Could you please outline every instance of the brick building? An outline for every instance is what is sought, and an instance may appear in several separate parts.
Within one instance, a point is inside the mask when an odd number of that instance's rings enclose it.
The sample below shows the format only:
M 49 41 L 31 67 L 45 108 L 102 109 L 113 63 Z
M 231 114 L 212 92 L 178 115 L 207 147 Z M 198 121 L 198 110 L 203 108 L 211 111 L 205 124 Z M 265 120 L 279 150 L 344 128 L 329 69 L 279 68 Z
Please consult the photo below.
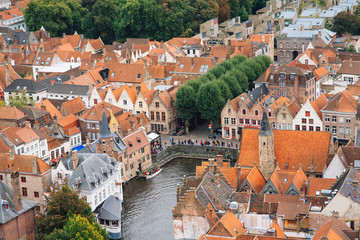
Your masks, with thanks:
M 0 108 L 0 127 L 21 127 L 25 126 L 26 117 L 24 113 L 15 107 L 7 107 L 3 106 L 1 107 Z
M 0 239 L 12 240 L 21 239 L 36 240 L 36 230 L 35 213 L 34 211 L 38 204 L 38 203 L 31 201 L 22 198 L 20 193 L 19 176 L 19 172 L 15 172 L 10 174 L 9 179 L 11 178 L 11 189 L 10 186 L 10 181 L 8 185 L 3 181 L 0 181 L 0 198 L 1 202 L 0 215 Z

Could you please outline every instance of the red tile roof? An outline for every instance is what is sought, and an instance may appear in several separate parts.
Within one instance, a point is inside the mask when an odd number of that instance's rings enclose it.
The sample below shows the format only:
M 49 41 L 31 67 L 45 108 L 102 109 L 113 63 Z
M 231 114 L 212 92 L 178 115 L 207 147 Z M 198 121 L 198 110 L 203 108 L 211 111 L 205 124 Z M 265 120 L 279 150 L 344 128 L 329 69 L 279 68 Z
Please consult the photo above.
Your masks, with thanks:
M 0 153 L 0 170 L 5 171 L 13 171 L 18 170 L 19 172 L 28 173 L 38 174 L 42 174 L 49 171 L 51 169 L 49 165 L 39 158 L 35 156 L 23 155 L 16 155 L 15 154 L 14 159 L 10 159 L 10 155 L 6 154 Z M 36 164 L 35 169 L 35 173 L 33 170 L 33 160 L 34 160 Z M 10 170 L 9 168 L 10 165 Z
M 15 107 L 12 107 L 0 106 L 0 119 L 10 119 L 15 120 L 20 119 L 26 116 L 25 115 L 22 111 L 21 111 Z

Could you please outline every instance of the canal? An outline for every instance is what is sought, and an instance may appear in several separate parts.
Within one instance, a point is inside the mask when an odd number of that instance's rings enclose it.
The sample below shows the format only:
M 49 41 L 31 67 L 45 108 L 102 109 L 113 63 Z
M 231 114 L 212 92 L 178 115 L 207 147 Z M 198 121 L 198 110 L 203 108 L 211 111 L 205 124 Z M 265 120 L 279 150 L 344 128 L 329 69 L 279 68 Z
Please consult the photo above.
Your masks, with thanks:
M 201 160 L 177 159 L 165 164 L 161 173 L 157 176 L 149 180 L 139 179 L 131 181 L 123 186 L 123 190 L 124 200 L 122 226 L 122 235 L 124 240 L 136 240 L 140 239 L 147 240 L 169 240 L 173 239 L 172 210 L 176 203 L 176 184 L 182 184 L 184 174 L 185 176 L 195 176 L 196 166 L 201 164 Z

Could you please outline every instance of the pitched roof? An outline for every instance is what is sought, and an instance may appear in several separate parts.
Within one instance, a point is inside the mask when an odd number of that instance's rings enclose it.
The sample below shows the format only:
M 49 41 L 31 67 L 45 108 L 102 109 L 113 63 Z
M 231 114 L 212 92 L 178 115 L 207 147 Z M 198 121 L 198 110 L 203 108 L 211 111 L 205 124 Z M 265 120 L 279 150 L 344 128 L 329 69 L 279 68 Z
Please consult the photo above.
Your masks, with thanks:
M 263 188 L 265 185 L 266 181 L 262 174 L 261 173 L 257 166 L 255 166 L 251 169 L 250 173 L 246 176 L 246 179 L 253 188 L 255 192 L 256 193 L 260 193 Z
M 277 222 L 278 221 L 273 221 L 272 226 L 271 224 L 270 229 L 275 229 L 276 231 L 276 237 L 281 238 L 285 238 L 286 236 L 283 230 Z
M 321 94 L 315 101 L 315 103 L 318 107 L 320 111 L 321 110 L 325 107 L 328 102 L 328 101 L 324 94 Z
M 324 238 L 322 237 L 326 237 L 328 239 L 337 239 L 348 240 L 348 238 L 344 232 L 342 231 L 347 230 L 351 230 L 351 228 L 346 224 L 342 221 L 336 218 L 334 218 L 319 228 L 315 233 L 312 239 L 315 240 L 320 240 Z
M 212 228 L 211 227 L 207 233 L 207 235 L 215 236 L 234 237 L 235 237 L 240 234 L 245 234 L 247 230 L 245 229 L 243 225 L 240 221 L 231 211 L 227 211 Z
M 79 122 L 79 118 L 73 114 L 71 114 L 63 118 L 58 121 L 58 124 L 64 128 L 65 129 L 66 129 L 70 126 L 74 126 L 74 122 L 77 127 L 79 125 L 78 120 Z
M 314 76 L 316 77 L 316 81 L 317 80 L 321 79 L 324 75 L 328 74 L 328 71 L 323 67 L 321 67 L 319 68 L 314 71 L 313 70 Z
M 316 194 L 318 193 L 317 192 L 321 193 L 321 190 L 327 190 L 331 188 L 338 179 L 320 178 L 309 177 L 308 190 L 307 196 L 320 196 Z
M 29 143 L 34 141 L 37 139 L 39 139 L 39 137 L 32 129 L 27 126 L 23 127 L 11 127 L 3 128 L 1 131 L 2 134 L 14 144 L 17 146 L 23 143 Z
M 274 134 L 274 146 L 276 161 L 281 169 L 285 169 L 288 162 L 288 169 L 298 169 L 301 163 L 303 169 L 307 172 L 313 161 L 317 172 L 322 172 L 325 166 L 330 144 L 331 136 L 330 132 L 303 131 L 281 130 L 273 130 Z M 244 129 L 242 136 L 240 153 L 238 159 L 238 164 L 241 166 L 246 166 L 251 167 L 254 165 L 254 161 L 259 162 L 259 154 L 258 137 L 259 129 Z
M 15 107 L 12 107 L 0 106 L 0 119 L 10 119 L 15 120 L 20 119 L 26 116 L 25 115 L 22 111 L 21 111 Z
M 5 92 L 11 92 L 18 91 L 21 89 L 26 89 L 28 93 L 38 93 L 38 92 L 46 90 L 46 88 L 40 84 L 32 80 L 26 79 L 15 79 L 5 90 Z
M 55 84 L 48 88 L 48 94 L 63 94 L 76 95 L 87 96 L 91 88 L 90 87 L 90 86 L 77 85 L 63 84 Z
M 347 112 L 356 113 L 356 100 L 354 96 L 350 94 L 347 90 L 342 91 L 344 92 L 340 92 L 330 99 L 327 104 L 323 109 L 323 111 L 330 111 L 343 112 Z
M 47 172 L 52 168 L 42 160 L 39 158 L 35 156 L 23 155 L 14 155 L 14 159 L 11 159 L 9 154 L 0 153 L 0 170 L 5 171 L 13 171 L 17 170 L 20 172 L 25 173 L 42 174 Z M 35 163 L 35 167 L 33 167 L 34 162 Z M 11 166 L 10 168 L 8 167 Z
M 108 62 L 104 63 L 99 63 L 96 65 L 97 67 L 108 68 L 109 70 L 108 81 L 111 82 L 116 82 L 135 83 L 142 83 L 144 78 L 145 73 L 145 69 L 143 65 L 137 64 L 115 63 L 111 62 Z
M 146 135 L 143 129 L 140 129 L 135 132 L 123 138 L 123 142 L 126 144 L 127 148 L 127 154 L 130 154 L 137 151 L 142 148 L 150 144 L 150 142 L 146 136 Z
M 121 114 L 123 111 L 124 110 L 120 108 L 110 104 L 106 102 L 102 102 L 95 105 L 86 111 L 79 117 L 86 120 L 93 120 L 100 121 L 102 118 L 102 113 L 104 108 L 107 118 L 111 117 L 110 116 L 110 112 L 111 108 L 112 110 L 115 116 L 116 115 Z
M 2 21 L 11 19 L 17 17 L 22 16 L 23 14 L 20 10 L 19 8 L 13 6 L 12 8 L 1 12 L 0 13 Z
M 78 97 L 63 103 L 62 105 L 65 109 L 68 114 L 75 114 L 75 115 L 80 113 L 86 110 L 85 106 L 80 97 Z
M 42 106 L 44 106 L 46 111 L 48 111 L 53 119 L 56 115 L 60 121 L 61 118 L 63 118 L 63 116 L 60 112 L 48 99 L 44 99 L 42 102 L 36 103 L 36 107 L 40 109 L 42 109 Z
M 356 75 L 360 75 L 360 61 L 354 61 L 344 60 L 341 66 L 341 67 L 338 72 L 340 74 L 347 74 Z
M 0 67 L 0 89 L 5 90 L 7 86 L 7 84 L 11 84 L 15 79 L 17 79 L 21 78 L 19 74 L 15 72 L 15 71 L 11 65 L 9 64 L 1 66 Z M 8 68 L 9 72 L 8 77 L 6 74 L 6 68 Z

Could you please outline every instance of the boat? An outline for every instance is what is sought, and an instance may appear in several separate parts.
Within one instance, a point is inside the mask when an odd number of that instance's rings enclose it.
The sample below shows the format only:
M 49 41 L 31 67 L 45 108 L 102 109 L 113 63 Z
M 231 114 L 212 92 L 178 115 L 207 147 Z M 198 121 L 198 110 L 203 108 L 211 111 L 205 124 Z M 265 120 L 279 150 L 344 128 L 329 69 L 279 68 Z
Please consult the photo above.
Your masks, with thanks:
M 162 168 L 159 168 L 161 169 L 157 169 L 150 172 L 153 172 L 151 174 L 147 174 L 147 171 L 145 176 L 146 180 L 147 180 L 152 178 L 159 174 L 162 170 Z

